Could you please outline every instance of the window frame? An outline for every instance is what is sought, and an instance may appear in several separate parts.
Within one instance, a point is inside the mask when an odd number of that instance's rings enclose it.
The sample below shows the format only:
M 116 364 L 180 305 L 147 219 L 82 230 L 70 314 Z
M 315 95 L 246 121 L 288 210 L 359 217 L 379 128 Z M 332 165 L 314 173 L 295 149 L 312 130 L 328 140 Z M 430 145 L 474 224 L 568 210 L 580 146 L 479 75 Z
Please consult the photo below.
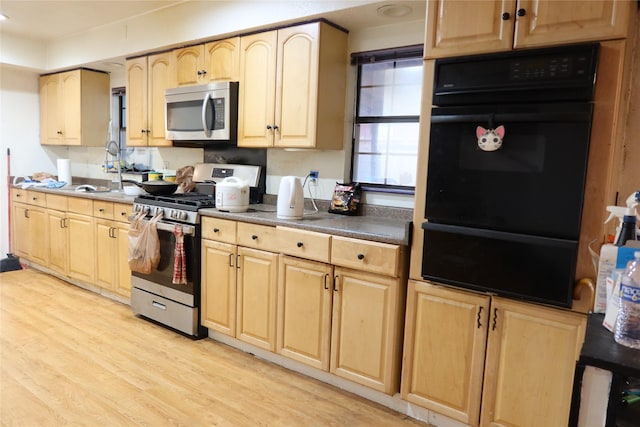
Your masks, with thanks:
M 416 123 L 420 123 L 420 111 L 417 116 L 413 115 L 391 116 L 373 116 L 359 117 L 361 99 L 360 94 L 362 79 L 362 65 L 377 62 L 387 62 L 405 59 L 418 59 L 423 60 L 424 45 L 416 45 L 372 51 L 351 53 L 351 65 L 356 67 L 356 76 L 355 97 L 352 134 L 352 146 L 350 164 L 350 179 L 354 182 L 355 159 L 356 161 L 356 144 L 357 126 L 361 124 L 376 123 Z M 360 183 L 363 191 L 371 191 L 375 192 L 414 195 L 415 193 L 415 186 L 405 186 L 384 184 L 366 183 Z

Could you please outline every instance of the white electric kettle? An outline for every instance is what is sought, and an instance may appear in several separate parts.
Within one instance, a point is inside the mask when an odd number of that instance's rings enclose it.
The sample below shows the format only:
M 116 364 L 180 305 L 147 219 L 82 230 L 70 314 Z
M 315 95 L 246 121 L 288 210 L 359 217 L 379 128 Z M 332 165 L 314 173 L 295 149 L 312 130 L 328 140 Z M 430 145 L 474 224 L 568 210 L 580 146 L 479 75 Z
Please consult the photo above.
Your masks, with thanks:
M 300 177 L 290 176 L 286 176 L 281 179 L 277 201 L 277 217 L 284 219 L 302 219 L 304 208 L 304 200 L 302 183 Z

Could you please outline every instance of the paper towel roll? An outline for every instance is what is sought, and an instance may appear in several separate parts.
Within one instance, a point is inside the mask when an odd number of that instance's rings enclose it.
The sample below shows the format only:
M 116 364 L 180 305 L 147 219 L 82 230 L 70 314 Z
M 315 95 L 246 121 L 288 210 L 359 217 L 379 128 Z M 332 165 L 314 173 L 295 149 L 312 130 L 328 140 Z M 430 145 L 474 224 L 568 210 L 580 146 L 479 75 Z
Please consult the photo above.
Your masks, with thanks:
M 67 186 L 72 184 L 71 168 L 71 164 L 70 159 L 57 159 L 57 167 L 58 181 L 65 181 Z

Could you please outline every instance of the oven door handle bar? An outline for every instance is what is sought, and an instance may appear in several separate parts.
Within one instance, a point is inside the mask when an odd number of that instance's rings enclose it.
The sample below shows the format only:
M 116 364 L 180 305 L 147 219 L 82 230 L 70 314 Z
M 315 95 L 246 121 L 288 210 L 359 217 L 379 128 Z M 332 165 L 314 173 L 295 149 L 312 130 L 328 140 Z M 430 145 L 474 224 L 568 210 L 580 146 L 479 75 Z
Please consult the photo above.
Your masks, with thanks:
M 191 236 L 195 235 L 195 227 L 190 225 L 182 224 L 177 224 L 166 222 L 158 221 L 156 224 L 158 230 L 172 232 L 174 231 L 176 225 L 182 225 L 183 235 L 187 236 Z M 130 221 L 136 217 L 132 217 L 128 217 Z M 146 220 L 142 221 L 146 223 L 150 221 Z
M 430 230 L 477 237 L 502 240 L 514 242 L 518 242 L 528 244 L 542 244 L 550 247 L 569 248 L 575 248 L 577 245 L 577 241 L 557 238 L 521 234 L 501 231 L 445 224 L 431 222 L 427 221 L 422 223 L 421 228 L 425 230 Z

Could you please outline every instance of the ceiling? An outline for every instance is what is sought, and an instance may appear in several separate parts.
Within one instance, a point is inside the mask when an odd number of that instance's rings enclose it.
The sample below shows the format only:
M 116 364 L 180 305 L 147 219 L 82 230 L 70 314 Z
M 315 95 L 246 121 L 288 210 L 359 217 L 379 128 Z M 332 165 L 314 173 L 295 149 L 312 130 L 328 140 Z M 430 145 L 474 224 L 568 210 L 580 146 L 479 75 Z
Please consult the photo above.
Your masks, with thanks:
M 0 12 L 10 18 L 0 23 L 1 31 L 33 39 L 47 41 L 84 32 L 92 28 L 114 23 L 145 14 L 182 2 L 182 0 L 83 0 L 69 1 L 47 0 L 1 0 L 0 5 Z
M 0 5 L 0 12 L 10 18 L 0 23 L 0 31 L 33 39 L 49 41 L 81 33 L 90 29 L 122 21 L 190 0 L 1 0 Z M 392 19 L 394 23 L 405 20 L 415 20 L 424 16 L 426 2 L 411 0 L 404 1 L 391 0 L 326 14 L 322 16 L 350 30 L 389 24 Z M 383 16 L 376 11 L 382 6 L 393 3 L 408 4 L 413 9 L 411 13 L 404 17 Z M 394 10 L 389 10 L 393 16 Z

